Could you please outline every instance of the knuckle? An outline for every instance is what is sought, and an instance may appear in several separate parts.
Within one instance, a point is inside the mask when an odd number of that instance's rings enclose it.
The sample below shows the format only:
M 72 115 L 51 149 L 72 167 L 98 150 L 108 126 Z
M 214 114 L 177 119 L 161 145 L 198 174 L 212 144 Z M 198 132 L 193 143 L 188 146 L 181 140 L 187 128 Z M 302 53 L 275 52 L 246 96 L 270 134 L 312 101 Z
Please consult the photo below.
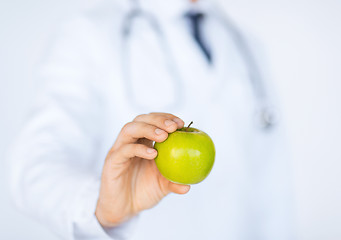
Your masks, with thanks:
M 139 121 L 146 117 L 146 114 L 141 114 L 137 116 L 136 116 L 133 121 Z
M 170 117 L 166 115 L 158 115 L 157 114 L 156 119 L 159 123 L 159 124 L 164 125 L 164 122 L 169 119 L 170 119 Z
M 119 149 L 120 153 L 120 156 L 126 157 L 130 157 L 128 158 L 135 156 L 142 156 L 144 151 L 144 145 L 140 144 L 127 144 L 123 146 Z
M 150 112 L 151 115 L 166 115 L 169 113 L 159 112 Z
M 151 112 L 145 115 L 149 117 L 152 119 L 153 119 L 158 116 L 157 115 L 157 114 L 153 112 Z
M 115 159 L 117 158 L 117 150 L 110 150 L 108 154 L 105 159 L 105 162 L 111 162 Z
M 157 136 L 155 140 L 157 142 L 161 142 L 165 141 L 168 137 L 168 134 L 164 134 Z
M 131 150 L 129 144 L 125 144 L 125 145 L 120 146 L 115 152 L 112 156 L 112 160 L 113 159 L 120 160 L 118 159 L 126 158 L 130 156 Z
M 128 133 L 132 127 L 133 123 L 131 122 L 129 122 L 125 124 L 122 128 L 122 132 L 124 133 Z
M 169 118 L 166 117 L 168 116 L 162 115 L 157 115 L 156 118 L 158 121 L 163 121 Z
M 116 153 L 121 153 L 125 152 L 126 148 L 127 148 L 127 144 L 125 144 L 121 145 L 117 150 Z

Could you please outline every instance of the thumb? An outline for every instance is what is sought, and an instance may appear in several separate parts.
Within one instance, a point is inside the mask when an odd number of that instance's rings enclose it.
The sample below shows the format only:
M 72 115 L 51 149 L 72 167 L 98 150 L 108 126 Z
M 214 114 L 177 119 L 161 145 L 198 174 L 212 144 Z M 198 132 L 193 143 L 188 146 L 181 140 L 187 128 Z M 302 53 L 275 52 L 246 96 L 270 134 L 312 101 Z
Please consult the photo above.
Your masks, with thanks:
M 177 194 L 186 194 L 190 189 L 190 185 L 183 185 L 174 183 L 169 181 L 168 186 L 169 191 Z

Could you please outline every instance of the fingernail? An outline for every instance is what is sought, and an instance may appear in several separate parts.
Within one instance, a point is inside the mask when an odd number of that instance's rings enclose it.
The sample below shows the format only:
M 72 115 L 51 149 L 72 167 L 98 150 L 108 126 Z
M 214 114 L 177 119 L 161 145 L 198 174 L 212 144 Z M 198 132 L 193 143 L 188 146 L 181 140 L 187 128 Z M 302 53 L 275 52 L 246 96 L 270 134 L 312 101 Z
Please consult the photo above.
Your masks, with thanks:
M 169 120 L 167 120 L 166 119 L 165 124 L 167 127 L 175 123 L 176 122 Z
M 173 121 L 175 122 L 180 126 L 184 125 L 183 124 L 183 121 L 182 121 L 178 118 L 174 118 Z
M 158 129 L 155 129 L 155 133 L 158 135 L 160 135 L 164 133 L 164 131 L 160 129 L 156 128 Z
M 147 148 L 147 153 L 152 154 L 153 152 L 154 154 L 156 150 L 152 148 Z

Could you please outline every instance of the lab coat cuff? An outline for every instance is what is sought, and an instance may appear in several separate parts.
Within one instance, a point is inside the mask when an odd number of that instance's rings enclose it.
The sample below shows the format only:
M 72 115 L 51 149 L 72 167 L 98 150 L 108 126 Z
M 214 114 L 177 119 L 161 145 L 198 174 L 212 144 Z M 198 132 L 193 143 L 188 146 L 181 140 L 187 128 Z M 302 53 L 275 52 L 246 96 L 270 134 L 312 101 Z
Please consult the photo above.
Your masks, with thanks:
M 79 195 L 75 204 L 75 211 L 73 223 L 73 238 L 71 239 L 77 240 L 92 239 L 96 240 L 103 239 L 116 239 L 114 240 L 123 239 L 127 239 L 129 238 L 136 223 L 138 217 L 137 216 L 118 226 L 111 228 L 103 228 L 98 221 L 95 215 L 96 206 L 99 194 L 100 184 L 100 179 L 93 179 L 88 182 L 81 191 Z

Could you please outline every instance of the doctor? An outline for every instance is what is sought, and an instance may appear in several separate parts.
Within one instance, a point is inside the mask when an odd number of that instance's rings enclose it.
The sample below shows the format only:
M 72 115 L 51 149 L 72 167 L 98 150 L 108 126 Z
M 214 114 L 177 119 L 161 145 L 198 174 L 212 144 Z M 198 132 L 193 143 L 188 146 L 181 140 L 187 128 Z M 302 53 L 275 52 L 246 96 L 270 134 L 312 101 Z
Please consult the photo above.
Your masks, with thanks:
M 11 186 L 14 200 L 19 208 L 65 239 L 263 239 L 294 239 L 291 209 L 290 173 L 281 135 L 281 125 L 272 107 L 276 104 L 252 45 L 215 4 L 205 0 L 189 2 L 185 0 L 162 1 L 152 0 L 129 1 L 118 0 L 114 1 L 104 1 L 92 10 L 64 25 L 39 71 L 39 75 L 46 84 L 37 99 L 35 107 L 12 150 L 11 159 Z M 210 175 L 204 182 L 191 187 L 172 183 L 161 176 L 155 167 L 154 159 L 157 153 L 152 147 L 152 141 L 162 142 L 172 132 L 193 120 L 196 127 L 207 132 L 216 144 L 216 163 Z

